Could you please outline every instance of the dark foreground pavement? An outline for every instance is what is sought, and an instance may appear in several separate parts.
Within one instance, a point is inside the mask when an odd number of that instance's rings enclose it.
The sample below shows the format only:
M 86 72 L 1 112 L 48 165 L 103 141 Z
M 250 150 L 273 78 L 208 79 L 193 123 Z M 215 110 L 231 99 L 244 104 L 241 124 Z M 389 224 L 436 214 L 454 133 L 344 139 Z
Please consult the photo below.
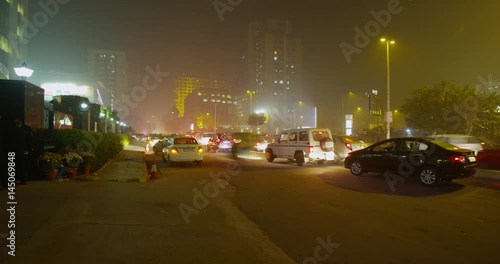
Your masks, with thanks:
M 270 163 L 252 160 L 232 160 L 221 154 L 208 154 L 201 168 L 187 163 L 168 169 L 157 155 L 159 180 L 143 182 L 128 180 L 143 177 L 145 165 L 140 163 L 140 147 L 122 153 L 99 173 L 100 181 L 33 182 L 16 188 L 15 235 L 16 257 L 7 256 L 6 238 L 0 235 L 0 263 L 498 263 L 500 255 L 498 238 L 500 234 L 500 195 L 498 181 L 471 179 L 458 180 L 453 184 L 437 188 L 428 188 L 409 181 L 400 184 L 391 192 L 384 178 L 377 175 L 354 177 L 345 169 L 339 166 L 297 166 L 283 162 Z M 4 190 L 0 194 L 1 222 L 8 222 L 6 211 L 7 194 Z M 0 224 L 0 233 L 7 233 L 7 224 Z

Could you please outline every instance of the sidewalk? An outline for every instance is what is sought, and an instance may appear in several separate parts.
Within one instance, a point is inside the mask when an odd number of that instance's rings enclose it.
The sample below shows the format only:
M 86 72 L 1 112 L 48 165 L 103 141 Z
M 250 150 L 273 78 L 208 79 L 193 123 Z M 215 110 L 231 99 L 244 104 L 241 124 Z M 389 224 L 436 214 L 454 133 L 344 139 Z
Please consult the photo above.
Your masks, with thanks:
M 125 150 L 118 154 L 113 160 L 103 167 L 100 171 L 96 172 L 96 176 L 100 177 L 101 180 L 105 181 L 128 182 L 146 182 L 149 178 L 147 170 L 144 159 L 144 149 L 140 147 L 132 145 L 128 145 Z

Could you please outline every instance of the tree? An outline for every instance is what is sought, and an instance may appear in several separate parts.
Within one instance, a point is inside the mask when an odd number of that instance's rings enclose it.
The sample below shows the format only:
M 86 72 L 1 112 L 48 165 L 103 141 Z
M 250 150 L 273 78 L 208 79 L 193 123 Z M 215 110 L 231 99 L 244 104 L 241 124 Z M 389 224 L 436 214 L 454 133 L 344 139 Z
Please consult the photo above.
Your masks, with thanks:
M 425 87 L 416 88 L 411 92 L 411 96 L 405 100 L 405 104 L 401 107 L 401 111 L 405 114 L 406 121 L 409 127 L 425 130 L 434 133 L 451 133 L 470 134 L 474 131 L 479 132 L 478 128 L 498 128 L 499 121 L 495 109 L 500 103 L 498 94 L 478 92 L 476 88 L 468 84 L 464 85 L 458 85 L 444 80 L 440 83 L 435 85 L 433 88 Z
M 251 114 L 248 119 L 248 121 L 247 121 L 250 126 L 256 126 L 263 125 L 265 123 L 266 119 L 264 115 L 255 114 Z

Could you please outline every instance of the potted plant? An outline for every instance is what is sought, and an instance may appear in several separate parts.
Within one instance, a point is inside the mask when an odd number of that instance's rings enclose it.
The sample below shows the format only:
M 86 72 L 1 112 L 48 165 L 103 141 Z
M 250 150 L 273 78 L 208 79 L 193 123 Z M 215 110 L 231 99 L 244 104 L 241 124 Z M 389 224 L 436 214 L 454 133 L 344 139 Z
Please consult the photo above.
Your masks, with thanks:
M 83 161 L 83 163 L 82 161 L 84 175 L 89 175 L 91 166 L 91 162 L 95 157 L 95 155 L 93 153 L 89 152 L 81 152 L 78 154 L 82 157 Z
M 69 152 L 65 154 L 62 157 L 63 160 L 65 165 L 71 169 L 70 172 L 71 173 L 70 176 L 71 178 L 75 178 L 77 174 L 77 170 L 79 166 L 84 160 L 78 153 L 74 152 Z
M 39 168 L 43 171 L 44 171 L 46 178 L 50 180 L 55 180 L 57 175 L 58 170 L 62 167 L 62 155 L 58 153 L 46 152 L 45 152 L 37 158 L 37 164 Z

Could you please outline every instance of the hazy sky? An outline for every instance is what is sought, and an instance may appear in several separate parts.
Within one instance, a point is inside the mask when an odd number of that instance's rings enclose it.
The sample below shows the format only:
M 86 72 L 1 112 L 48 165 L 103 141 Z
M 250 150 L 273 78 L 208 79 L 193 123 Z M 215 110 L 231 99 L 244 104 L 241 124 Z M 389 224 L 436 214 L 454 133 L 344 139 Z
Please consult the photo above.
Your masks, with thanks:
M 220 20 L 211 0 L 142 1 L 90 0 L 70 0 L 29 43 L 29 65 L 35 69 L 81 72 L 86 72 L 86 48 L 124 50 L 129 55 L 129 88 L 140 84 L 145 72 L 145 67 L 158 65 L 173 76 L 180 73 L 224 78 L 237 73 L 241 56 L 247 48 L 247 22 L 274 18 L 290 20 L 295 33 L 303 38 L 304 51 L 304 91 L 311 95 L 310 101 L 318 106 L 319 126 L 340 126 L 340 96 L 350 91 L 360 95 L 372 89 L 378 89 L 385 97 L 386 77 L 385 45 L 377 40 L 382 36 L 390 36 L 397 41 L 391 48 L 391 103 L 396 108 L 403 103 L 410 89 L 424 85 L 431 85 L 445 79 L 459 83 L 479 83 L 479 77 L 500 79 L 500 34 L 498 34 L 500 2 L 494 0 L 458 1 L 404 0 L 399 1 L 399 13 L 392 14 L 386 26 L 380 26 L 380 33 L 369 37 L 370 42 L 366 45 L 358 45 L 358 53 L 353 53 L 349 64 L 340 47 L 341 43 L 355 46 L 355 26 L 365 32 L 365 26 L 376 21 L 371 13 L 389 10 L 388 5 L 396 5 L 398 1 L 360 0 L 330 1 L 296 1 L 244 0 L 230 12 L 224 13 L 224 21 Z M 126 121 L 138 127 L 154 114 L 158 119 L 170 117 L 174 87 L 170 81 L 165 82 L 157 89 L 149 92 L 147 97 Z M 35 0 L 31 5 L 30 16 L 40 11 Z M 367 104 L 361 99 L 356 104 L 366 108 Z M 229 0 L 219 0 L 225 3 Z

